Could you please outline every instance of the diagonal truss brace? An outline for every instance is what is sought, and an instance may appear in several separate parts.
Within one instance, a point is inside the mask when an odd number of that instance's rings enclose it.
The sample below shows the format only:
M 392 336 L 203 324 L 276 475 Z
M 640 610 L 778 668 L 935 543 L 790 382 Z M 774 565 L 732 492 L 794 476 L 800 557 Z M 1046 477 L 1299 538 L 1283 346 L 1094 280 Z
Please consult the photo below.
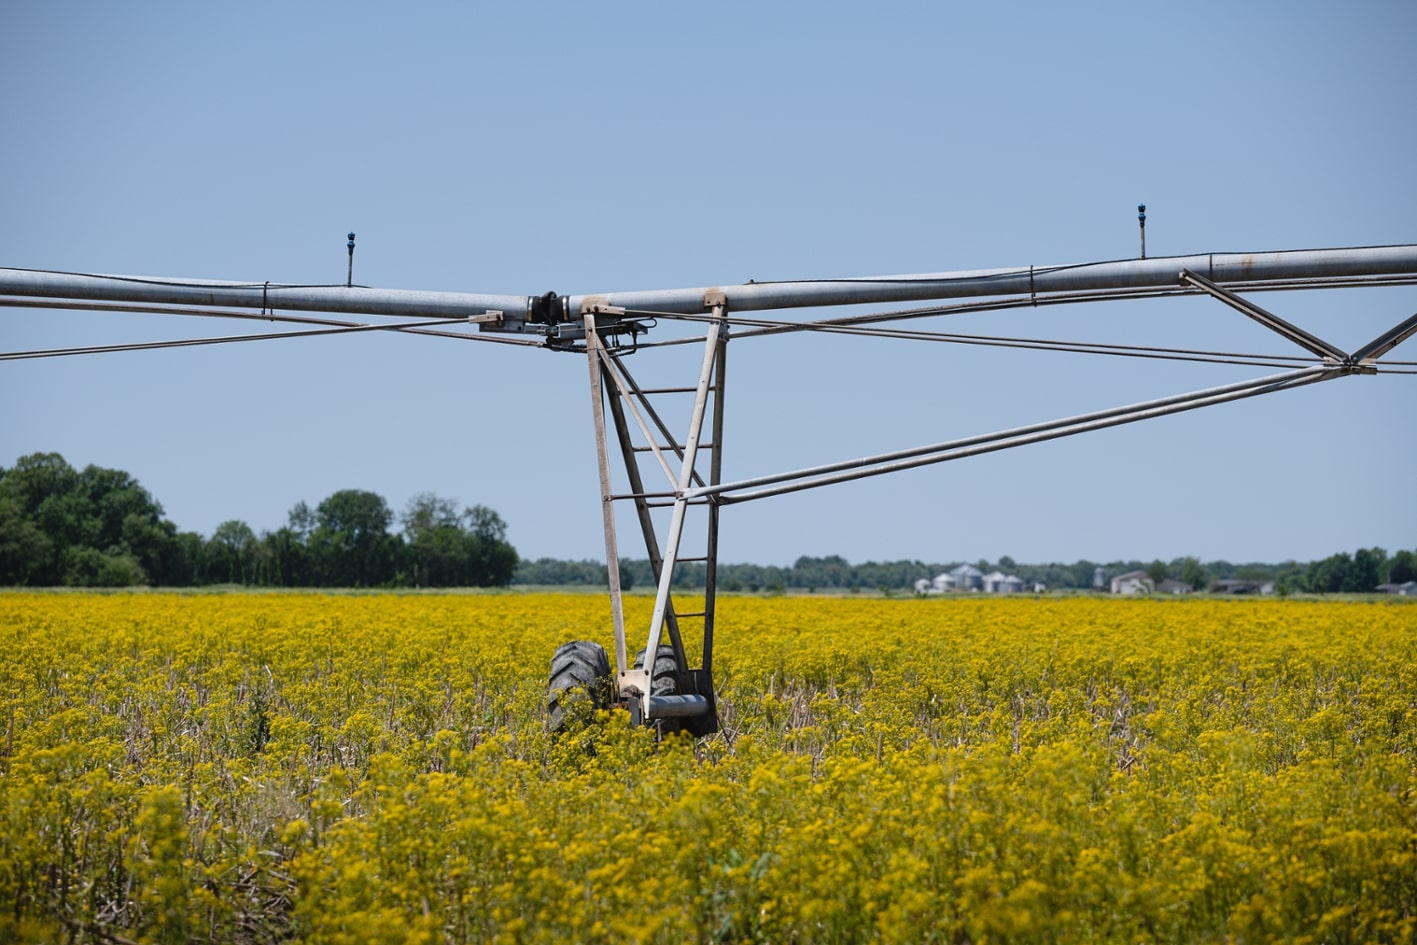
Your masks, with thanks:
M 1300 328 L 1235 293 L 1188 269 L 1183 269 L 1179 275 L 1181 283 L 1193 286 L 1232 307 L 1264 326 L 1326 360 L 1339 363 L 1349 363 L 1351 359 L 1348 353 Z
M 1158 417 L 1324 381 L 1350 373 L 1348 366 L 1317 365 L 1284 373 L 992 433 L 775 474 L 722 483 L 688 491 L 688 499 L 715 496 L 725 505 L 758 499 L 925 466 Z
M 1417 313 L 1410 317 L 1356 351 L 1351 359 L 1361 366 L 1370 366 L 1389 351 L 1417 333 Z

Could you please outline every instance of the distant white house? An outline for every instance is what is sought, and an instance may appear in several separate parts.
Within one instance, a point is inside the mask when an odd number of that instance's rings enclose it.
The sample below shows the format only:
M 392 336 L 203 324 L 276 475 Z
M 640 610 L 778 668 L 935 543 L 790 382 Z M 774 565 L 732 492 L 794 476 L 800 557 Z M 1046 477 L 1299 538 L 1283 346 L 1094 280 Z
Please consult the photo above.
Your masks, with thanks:
M 1391 583 L 1380 585 L 1374 590 L 1380 593 L 1384 593 L 1393 594 L 1401 596 L 1417 596 L 1417 581 L 1409 581 L 1401 583 Z
M 1165 578 L 1159 582 L 1153 580 L 1146 571 L 1136 570 L 1112 578 L 1110 584 L 1111 593 L 1124 595 L 1158 593 L 1167 594 L 1190 594 L 1195 589 L 1189 584 L 1169 578 Z
M 1124 595 L 1145 594 L 1151 593 L 1154 589 L 1154 583 L 1145 570 L 1136 570 L 1111 578 L 1111 593 Z

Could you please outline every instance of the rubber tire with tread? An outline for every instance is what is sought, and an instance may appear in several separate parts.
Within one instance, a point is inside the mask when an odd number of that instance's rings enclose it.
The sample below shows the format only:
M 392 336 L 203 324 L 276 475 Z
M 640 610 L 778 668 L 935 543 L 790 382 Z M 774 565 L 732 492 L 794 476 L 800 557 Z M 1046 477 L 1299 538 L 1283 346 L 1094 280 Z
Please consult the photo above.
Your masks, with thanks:
M 548 685 L 547 714 L 547 728 L 553 732 L 562 732 L 573 720 L 588 721 L 595 711 L 609 707 L 612 676 L 608 657 L 604 648 L 598 643 L 582 640 L 566 643 L 558 648 L 552 658 Z

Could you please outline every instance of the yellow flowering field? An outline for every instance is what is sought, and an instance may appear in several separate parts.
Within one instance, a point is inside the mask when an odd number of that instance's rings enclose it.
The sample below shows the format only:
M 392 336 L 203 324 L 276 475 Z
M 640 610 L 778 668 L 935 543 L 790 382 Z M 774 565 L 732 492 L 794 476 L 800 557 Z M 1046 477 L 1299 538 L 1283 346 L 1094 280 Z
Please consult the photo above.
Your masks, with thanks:
M 1417 929 L 1417 607 L 1388 603 L 1231 600 L 722 598 L 716 660 L 723 732 L 708 739 L 655 741 L 616 712 L 554 738 L 542 720 L 547 663 L 557 644 L 582 637 L 610 644 L 608 603 L 599 595 L 335 596 L 306 594 L 116 595 L 0 594 L 0 942 L 622 943 L 1075 942 L 1413 942 Z M 644 627 L 651 602 L 630 599 L 630 627 Z

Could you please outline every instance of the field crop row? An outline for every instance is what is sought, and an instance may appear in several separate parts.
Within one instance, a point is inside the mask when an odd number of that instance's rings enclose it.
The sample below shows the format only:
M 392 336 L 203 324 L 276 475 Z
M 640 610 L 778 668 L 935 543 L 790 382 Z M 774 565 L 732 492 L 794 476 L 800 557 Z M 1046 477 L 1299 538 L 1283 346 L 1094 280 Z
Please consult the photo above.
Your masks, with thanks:
M 716 675 L 724 730 L 710 739 L 655 741 L 614 713 L 558 738 L 543 730 L 544 681 L 551 651 L 570 638 L 609 641 L 606 601 L 583 595 L 361 596 L 0 595 L 0 941 L 65 942 L 1256 942 L 1412 942 L 1417 922 L 1417 608 L 1397 604 L 1211 600 L 726 598 L 720 601 Z M 650 602 L 628 601 L 630 626 L 642 634 Z

